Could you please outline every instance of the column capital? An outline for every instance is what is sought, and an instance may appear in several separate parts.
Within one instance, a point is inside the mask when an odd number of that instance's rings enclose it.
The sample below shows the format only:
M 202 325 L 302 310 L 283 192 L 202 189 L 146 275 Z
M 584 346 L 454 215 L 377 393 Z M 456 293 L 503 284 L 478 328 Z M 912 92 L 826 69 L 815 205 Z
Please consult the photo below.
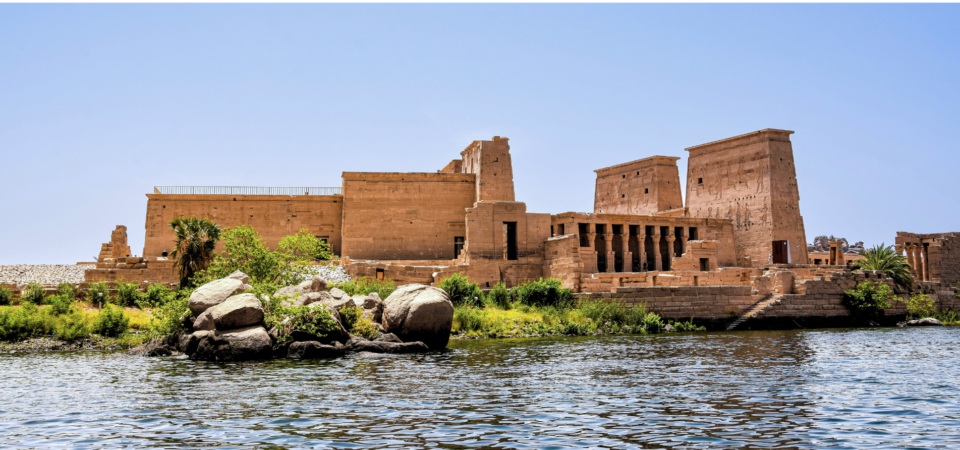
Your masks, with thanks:
M 667 242 L 671 242 L 671 243 L 675 241 L 676 239 L 676 237 L 671 235 L 667 235 L 666 238 Z
M 604 235 L 603 236 L 605 240 L 612 241 L 614 234 L 612 233 L 604 233 Z

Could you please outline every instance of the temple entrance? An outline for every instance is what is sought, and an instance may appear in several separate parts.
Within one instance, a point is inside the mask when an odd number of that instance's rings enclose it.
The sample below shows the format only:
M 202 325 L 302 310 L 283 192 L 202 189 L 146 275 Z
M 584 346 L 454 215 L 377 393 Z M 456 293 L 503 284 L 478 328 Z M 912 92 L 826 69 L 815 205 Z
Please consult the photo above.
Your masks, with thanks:
M 789 264 L 789 254 L 788 241 L 784 240 L 772 241 L 772 264 Z

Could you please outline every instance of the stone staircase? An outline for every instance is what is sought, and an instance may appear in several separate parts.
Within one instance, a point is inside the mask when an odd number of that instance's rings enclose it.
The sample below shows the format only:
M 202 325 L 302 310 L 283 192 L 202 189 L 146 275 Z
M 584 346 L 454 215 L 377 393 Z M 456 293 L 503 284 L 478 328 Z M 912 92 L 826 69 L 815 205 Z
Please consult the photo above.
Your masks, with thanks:
M 765 309 L 770 306 L 780 302 L 782 298 L 782 294 L 772 294 L 765 298 L 753 306 L 729 325 L 726 330 L 731 331 L 750 318 L 758 314 Z

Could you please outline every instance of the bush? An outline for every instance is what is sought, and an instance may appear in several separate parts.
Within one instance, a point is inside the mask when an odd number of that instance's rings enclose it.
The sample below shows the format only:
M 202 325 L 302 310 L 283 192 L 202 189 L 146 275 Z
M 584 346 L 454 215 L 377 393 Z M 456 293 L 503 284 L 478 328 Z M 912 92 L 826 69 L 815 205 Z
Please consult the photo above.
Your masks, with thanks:
M 202 273 L 202 278 L 209 280 L 224 278 L 234 271 L 242 271 L 250 277 L 251 283 L 270 282 L 276 282 L 280 279 L 283 262 L 280 257 L 266 246 L 258 232 L 246 224 L 231 228 L 227 228 L 223 234 L 224 250 L 216 256 L 208 269 Z M 204 283 L 199 281 L 194 283 L 198 286 Z
M 121 277 L 115 283 L 117 294 L 115 300 L 117 305 L 124 307 L 138 305 L 141 301 L 141 294 L 139 291 L 139 283 L 125 283 Z
M 513 306 L 511 305 L 512 297 L 510 292 L 501 281 L 494 286 L 486 295 L 486 304 L 505 310 L 509 309 Z
M 929 295 L 919 292 L 914 292 L 908 299 L 904 300 L 898 297 L 894 297 L 896 301 L 905 303 L 909 316 L 916 318 L 933 317 L 937 312 L 935 302 L 931 299 Z
M 460 306 L 461 307 L 455 307 L 453 322 L 459 322 L 461 330 L 468 332 L 473 331 L 479 331 L 483 329 L 483 312 L 476 308 Z
M 480 306 L 481 299 L 483 298 L 483 294 L 478 284 L 470 282 L 466 277 L 458 273 L 454 273 L 449 277 L 440 281 L 439 288 L 443 290 L 449 295 L 450 299 L 454 306 Z
M 102 306 L 110 301 L 109 288 L 106 282 L 102 281 L 93 283 L 88 286 L 87 299 L 91 304 L 98 306 Z
M 363 317 L 363 311 L 359 306 L 341 308 L 339 311 L 341 318 L 342 325 L 347 329 L 349 333 L 369 339 L 375 339 L 379 334 L 379 329 L 370 320 Z
M 139 295 L 137 306 L 143 309 L 146 307 L 156 308 L 164 305 L 170 301 L 175 297 L 176 293 L 172 292 L 168 287 L 160 283 L 149 284 L 145 293 Z
M 79 291 L 77 286 L 73 284 L 67 283 L 59 283 L 56 291 L 59 296 L 71 302 L 77 301 L 78 291 Z
M 71 341 L 88 337 L 91 332 L 92 324 L 88 316 L 79 311 L 73 311 L 73 312 L 60 318 L 61 320 L 53 327 L 53 333 L 55 337 L 62 340 Z
M 339 288 L 349 295 L 368 295 L 374 292 L 378 293 L 379 297 L 383 300 L 390 296 L 396 288 L 395 283 L 391 280 L 379 280 L 366 277 L 359 277 L 361 278 L 337 284 L 335 287 Z
M 531 306 L 552 306 L 560 308 L 568 308 L 573 306 L 573 298 L 569 289 L 562 288 L 562 281 L 551 278 L 545 280 L 541 278 L 537 281 L 528 281 L 513 289 L 520 303 Z
M 271 311 L 266 317 L 265 322 L 268 328 L 276 328 L 278 332 L 278 337 L 277 341 L 282 343 L 290 340 L 290 333 L 295 330 L 301 331 L 312 334 L 322 339 L 336 331 L 339 327 L 330 312 L 325 308 L 313 308 L 309 306 L 285 307 L 278 303 L 271 305 Z
M 44 288 L 39 283 L 31 282 L 24 289 L 21 295 L 21 302 L 29 302 L 38 305 L 43 304 L 44 300 Z
M 60 316 L 72 313 L 74 310 L 74 300 L 68 298 L 60 295 L 53 295 L 46 299 L 53 315 Z
M 706 331 L 705 327 L 695 325 L 692 318 L 686 322 L 670 322 L 671 332 L 697 332 Z
M 167 336 L 185 333 L 189 331 L 184 320 L 184 316 L 192 316 L 189 310 L 189 297 L 194 289 L 183 289 L 169 295 L 167 301 L 154 309 L 151 314 L 151 326 L 153 334 L 157 336 Z
M 645 306 L 626 306 L 617 301 L 592 301 L 582 303 L 579 307 L 581 314 L 592 320 L 600 326 L 608 324 L 614 324 L 621 327 L 628 326 L 635 332 L 647 332 L 644 321 L 647 315 Z M 650 331 L 654 333 L 657 331 Z
M 299 230 L 297 234 L 284 237 L 279 241 L 277 248 L 277 252 L 283 255 L 285 260 L 290 261 L 300 260 L 311 261 L 320 261 L 331 260 L 334 256 L 330 249 L 329 244 L 310 233 L 308 229 L 304 228 Z
M 658 334 L 664 332 L 665 326 L 660 316 L 652 312 L 645 314 L 642 321 L 644 330 L 648 333 L 653 334 Z
M 13 341 L 22 339 L 36 333 L 36 330 L 42 328 L 42 319 L 35 304 L 27 302 L 22 302 L 22 308 L 0 308 L 0 339 Z
M 13 300 L 13 293 L 11 289 L 5 286 L 0 286 L 0 306 L 10 305 Z
M 99 313 L 93 325 L 93 329 L 96 333 L 106 337 L 116 337 L 126 333 L 129 327 L 129 318 L 121 308 L 108 304 Z
M 888 285 L 878 282 L 865 282 L 858 285 L 853 289 L 846 291 L 843 296 L 842 303 L 853 311 L 857 315 L 870 317 L 878 315 L 884 309 L 890 307 L 890 300 L 892 297 L 892 290 Z

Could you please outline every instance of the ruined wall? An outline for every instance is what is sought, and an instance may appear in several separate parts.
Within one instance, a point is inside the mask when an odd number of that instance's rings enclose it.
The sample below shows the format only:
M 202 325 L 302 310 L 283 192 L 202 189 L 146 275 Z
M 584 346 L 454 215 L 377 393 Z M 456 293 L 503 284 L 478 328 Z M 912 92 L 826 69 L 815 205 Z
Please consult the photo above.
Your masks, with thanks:
M 789 241 L 789 262 L 800 263 L 807 261 L 807 248 L 803 220 L 799 210 L 799 196 L 790 138 L 791 131 L 766 129 L 763 130 L 686 149 L 690 156 L 687 175 L 686 204 L 689 216 L 732 219 L 735 228 L 737 265 L 756 266 L 769 263 L 773 254 L 773 241 Z
M 97 259 L 99 263 L 109 259 L 114 259 L 123 257 L 132 256 L 131 250 L 128 245 L 127 230 L 126 226 L 121 225 L 117 225 L 115 229 L 111 233 L 111 238 L 110 242 L 102 244 L 100 252 Z
M 460 165 L 462 172 L 476 175 L 476 201 L 515 201 L 511 156 L 509 150 L 508 138 L 496 136 L 490 141 L 473 141 L 461 154 L 462 160 Z M 449 170 L 450 165 L 443 170 Z
M 466 238 L 465 257 L 461 260 L 469 266 L 467 277 L 485 287 L 490 287 L 501 281 L 510 287 L 531 279 L 535 280 L 543 276 L 544 250 L 545 240 L 550 237 L 550 214 L 526 213 L 526 204 L 519 202 L 502 202 L 478 201 L 474 207 L 467 210 L 466 221 Z M 505 227 L 507 222 L 516 224 L 516 259 L 509 259 Z
M 595 170 L 597 177 L 596 181 L 594 213 L 629 214 L 640 214 L 647 215 L 662 211 L 683 207 L 678 169 L 676 165 L 677 157 L 654 156 L 597 170 Z
M 580 280 L 584 267 L 580 255 L 579 238 L 575 233 L 546 239 L 544 247 L 544 260 L 543 277 L 559 279 L 565 288 L 578 292 L 580 288 Z
M 465 209 L 474 205 L 476 175 L 444 173 L 365 173 L 343 172 L 343 185 L 342 254 L 355 259 L 389 260 L 454 259 L 454 237 L 465 237 Z
M 306 228 L 315 235 L 326 238 L 335 254 L 340 254 L 341 246 L 340 235 L 343 195 L 324 196 L 226 195 L 183 195 L 147 194 L 146 234 L 143 256 L 161 256 L 163 251 L 172 252 L 174 235 L 169 226 L 171 220 L 178 217 L 196 217 L 209 219 L 224 228 L 242 225 L 249 225 L 259 232 L 266 245 L 273 249 L 283 237 L 295 234 L 302 228 Z M 222 240 L 216 251 L 222 251 Z
M 911 264 L 913 275 L 917 281 L 934 281 L 942 283 L 945 288 L 956 287 L 960 281 L 960 233 L 936 233 L 924 234 L 904 232 L 898 232 L 895 241 L 897 253 L 905 256 L 907 263 Z

